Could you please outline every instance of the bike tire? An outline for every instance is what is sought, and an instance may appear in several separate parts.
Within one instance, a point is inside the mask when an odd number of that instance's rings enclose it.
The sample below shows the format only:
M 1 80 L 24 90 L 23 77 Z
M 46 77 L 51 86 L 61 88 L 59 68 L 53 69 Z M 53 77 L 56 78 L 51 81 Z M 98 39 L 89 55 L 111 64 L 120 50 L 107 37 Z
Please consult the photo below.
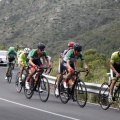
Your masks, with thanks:
M 120 87 L 117 93 L 117 98 L 118 108 L 120 112 Z
M 26 86 L 26 81 L 25 84 L 24 89 L 24 93 L 27 99 L 29 99 L 33 96 L 34 92 L 34 81 L 33 76 L 30 80 L 30 84 L 29 82 L 30 86 L 30 89 L 27 89 Z
M 39 96 L 42 102 L 46 102 L 48 100 L 50 92 L 50 88 L 48 80 L 45 76 L 44 76 L 43 75 L 38 86 L 38 90 Z
M 16 76 L 15 84 L 16 90 L 19 94 L 22 90 L 22 83 L 19 82 L 19 79 L 20 73 L 19 71 L 16 75 Z
M 64 77 L 61 81 L 60 79 L 59 88 L 59 95 L 61 102 L 65 104 L 69 101 L 70 97 L 69 96 L 68 89 L 64 88 L 63 83 Z
M 111 105 L 108 100 L 109 92 L 109 84 L 106 82 L 104 82 L 101 86 L 99 92 L 99 103 L 102 108 L 102 109 L 107 110 L 110 106 Z
M 86 105 L 87 101 L 87 89 L 85 84 L 84 81 L 79 79 L 76 83 L 75 85 L 74 92 L 75 98 L 77 102 L 78 105 L 82 108 Z
M 10 68 L 8 68 L 7 79 L 8 83 L 11 83 L 12 77 L 12 69 Z

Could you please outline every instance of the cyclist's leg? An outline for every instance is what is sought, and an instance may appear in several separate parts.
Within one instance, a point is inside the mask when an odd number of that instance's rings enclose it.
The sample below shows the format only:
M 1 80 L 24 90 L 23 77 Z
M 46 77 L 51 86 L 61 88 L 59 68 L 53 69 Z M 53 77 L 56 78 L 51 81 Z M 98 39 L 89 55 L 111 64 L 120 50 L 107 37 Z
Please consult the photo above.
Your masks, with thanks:
M 56 85 L 55 92 L 56 95 L 59 95 L 59 87 L 60 81 L 63 77 L 63 72 L 65 69 L 63 62 L 60 62 L 59 65 L 58 69 L 58 73 Z
M 112 70 L 110 71 L 111 75 L 112 80 L 111 78 L 110 90 L 108 100 L 109 98 L 109 102 L 113 102 L 112 98 L 113 94 L 113 90 L 116 83 L 116 77 Z
M 9 66 L 10 58 L 10 56 L 8 56 L 7 66 L 6 71 L 6 75 L 5 79 L 7 79 Z
M 68 82 L 74 72 L 74 64 L 72 67 L 70 64 L 71 68 L 67 68 L 66 66 L 66 70 L 68 71 L 68 74 L 67 74 L 65 79 L 63 83 L 64 87 L 67 88 L 68 88 Z
M 31 78 L 34 74 L 35 72 L 35 68 L 30 68 L 29 72 L 31 73 L 29 74 L 28 75 L 26 79 L 26 83 L 25 84 L 27 89 L 30 89 L 29 83 Z
M 22 82 L 22 76 L 24 68 L 24 64 L 21 63 L 19 64 L 20 68 L 20 74 L 19 81 Z
M 29 82 L 31 78 L 35 73 L 36 69 L 32 66 L 28 64 L 30 63 L 27 64 L 30 66 L 30 73 L 29 71 L 30 75 L 29 73 L 28 76 L 26 79 L 26 88 L 29 89 L 30 87 L 29 86 Z M 41 62 L 40 60 L 35 61 L 37 60 L 33 60 L 33 63 L 38 66 L 40 66 Z

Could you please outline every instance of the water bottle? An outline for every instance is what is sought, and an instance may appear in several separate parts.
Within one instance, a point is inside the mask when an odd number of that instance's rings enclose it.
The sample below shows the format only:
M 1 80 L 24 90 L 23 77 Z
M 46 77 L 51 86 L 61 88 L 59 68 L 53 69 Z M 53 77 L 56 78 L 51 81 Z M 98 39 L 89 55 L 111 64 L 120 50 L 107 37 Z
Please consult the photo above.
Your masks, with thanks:
M 26 79 L 25 78 L 25 75 L 23 73 L 22 75 L 22 80 Z

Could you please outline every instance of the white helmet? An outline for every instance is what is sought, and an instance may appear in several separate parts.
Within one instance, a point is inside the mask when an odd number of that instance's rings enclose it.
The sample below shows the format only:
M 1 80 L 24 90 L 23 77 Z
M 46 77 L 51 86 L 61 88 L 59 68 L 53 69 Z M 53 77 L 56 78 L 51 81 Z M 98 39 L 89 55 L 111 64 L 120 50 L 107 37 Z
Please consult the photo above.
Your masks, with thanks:
M 30 52 L 30 48 L 25 48 L 24 51 L 24 53 L 28 54 Z

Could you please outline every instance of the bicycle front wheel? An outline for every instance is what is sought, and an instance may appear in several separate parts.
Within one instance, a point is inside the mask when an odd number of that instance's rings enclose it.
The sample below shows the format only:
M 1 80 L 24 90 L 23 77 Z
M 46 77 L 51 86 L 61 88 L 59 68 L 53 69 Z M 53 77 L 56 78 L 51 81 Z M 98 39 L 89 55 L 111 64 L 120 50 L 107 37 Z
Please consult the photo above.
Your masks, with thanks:
M 86 104 L 87 102 L 87 89 L 85 84 L 82 80 L 78 80 L 76 83 L 75 87 L 74 92 L 76 99 L 78 105 L 83 108 Z
M 42 77 L 39 84 L 38 89 L 39 96 L 42 102 L 46 102 L 48 100 L 50 92 L 50 88 L 48 80 L 45 76 L 42 76 Z
M 30 89 L 27 89 L 26 86 L 26 81 L 25 84 L 24 89 L 24 93 L 27 99 L 29 99 L 33 96 L 34 92 L 34 80 L 35 79 L 31 78 L 29 83 L 30 87 Z
M 117 93 L 117 98 L 118 108 L 120 111 L 120 87 Z
M 109 92 L 109 84 L 106 82 L 104 82 L 101 86 L 99 92 L 99 103 L 102 108 L 102 109 L 107 110 L 110 106 L 111 105 L 108 100 Z
M 68 91 L 68 89 L 64 88 L 63 83 L 64 78 L 60 80 L 59 87 L 59 92 L 60 100 L 63 101 L 61 102 L 65 104 L 69 101 L 70 97 Z
M 8 68 L 7 79 L 8 82 L 11 83 L 12 77 L 12 69 L 10 68 Z
M 19 81 L 20 73 L 19 71 L 16 76 L 15 85 L 17 92 L 20 93 L 22 89 L 22 85 Z

